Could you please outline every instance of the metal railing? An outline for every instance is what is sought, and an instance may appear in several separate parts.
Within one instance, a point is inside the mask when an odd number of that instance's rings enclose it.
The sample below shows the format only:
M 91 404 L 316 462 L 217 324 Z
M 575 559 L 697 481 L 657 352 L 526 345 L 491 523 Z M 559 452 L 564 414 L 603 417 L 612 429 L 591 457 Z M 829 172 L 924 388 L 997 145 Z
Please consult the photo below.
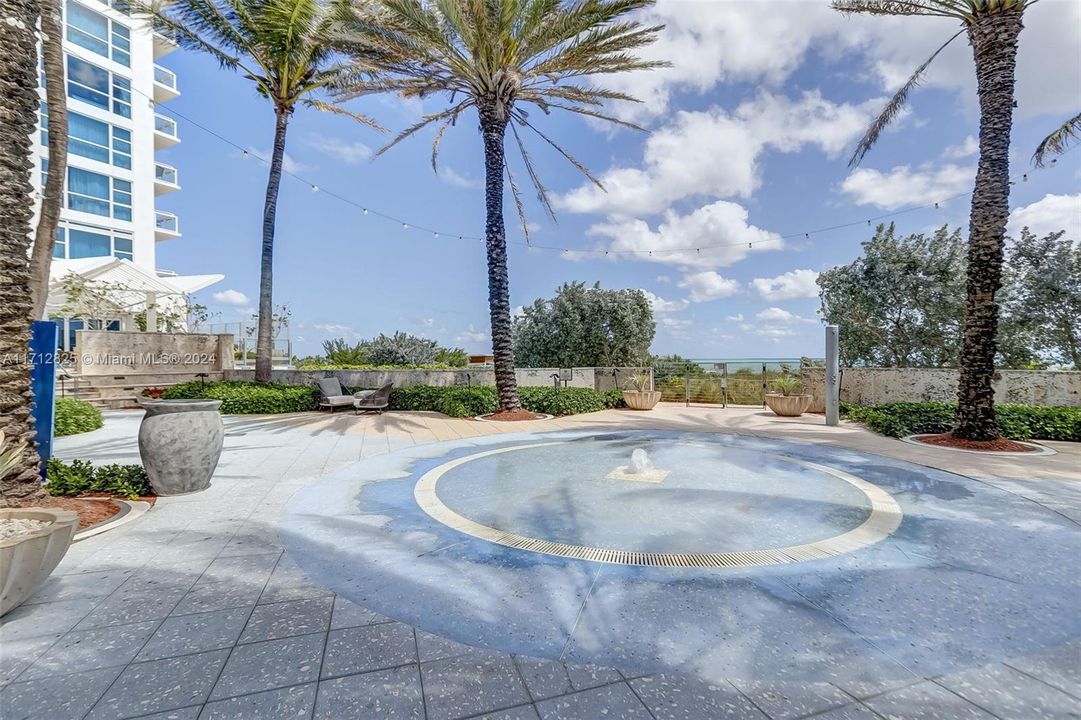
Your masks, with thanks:
M 228 323 L 216 323 L 206 326 L 206 332 L 214 334 L 229 334 L 233 335 L 234 355 L 234 367 L 241 369 L 254 367 L 257 341 L 257 325 L 253 320 Z M 271 357 L 272 365 L 279 368 L 292 366 L 293 353 L 288 324 L 284 323 L 275 328 L 275 336 L 272 341 Z
M 770 391 L 772 383 L 787 375 L 798 375 L 801 367 L 801 359 L 729 360 L 701 360 L 690 359 L 680 362 L 660 363 L 654 366 L 654 387 L 662 393 L 662 401 L 701 404 L 760 406 L 764 404 L 766 392 Z
M 178 138 L 177 125 L 175 121 L 168 117 L 155 113 L 155 131 L 173 138 Z
M 155 211 L 155 224 L 157 229 L 166 232 L 179 233 L 179 225 L 178 218 L 175 214 L 163 211 Z
M 153 67 L 154 73 L 154 81 L 157 83 L 173 90 L 177 90 L 177 79 L 175 73 L 155 63 Z

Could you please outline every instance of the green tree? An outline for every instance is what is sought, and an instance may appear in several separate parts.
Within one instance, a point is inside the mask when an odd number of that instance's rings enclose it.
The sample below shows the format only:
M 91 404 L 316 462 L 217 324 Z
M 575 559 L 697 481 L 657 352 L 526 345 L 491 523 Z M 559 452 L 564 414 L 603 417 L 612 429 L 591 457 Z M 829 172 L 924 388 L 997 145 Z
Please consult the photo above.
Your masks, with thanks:
M 1011 365 L 1056 363 L 1081 371 L 1081 247 L 1061 231 L 1038 238 L 1024 227 L 1019 239 L 1011 244 L 1006 265 L 1006 285 L 1003 300 L 1003 352 Z
M 370 362 L 375 365 L 396 365 L 405 366 L 433 364 L 438 350 L 436 341 L 398 331 L 390 336 L 381 333 L 367 344 L 367 351 Z
M 987 440 L 997 439 L 992 382 L 995 367 L 996 341 L 999 315 L 996 294 L 1001 286 L 1005 227 L 1009 216 L 1009 149 L 1014 101 L 1016 55 L 1024 11 L 1035 0 L 833 0 L 833 7 L 845 13 L 943 17 L 959 21 L 963 27 L 924 62 L 894 96 L 858 144 L 853 160 L 856 164 L 874 144 L 887 125 L 899 114 L 909 94 L 938 53 L 957 37 L 966 34 L 973 51 L 980 111 L 979 158 L 970 210 L 965 320 L 960 355 L 959 403 L 953 435 L 964 439 Z
M 849 264 L 821 273 L 817 279 L 822 304 L 821 313 L 827 324 L 839 325 L 841 362 L 846 366 L 865 365 L 881 367 L 956 367 L 959 356 L 964 305 L 965 247 L 959 228 L 951 233 L 945 225 L 929 237 L 919 233 L 898 238 L 894 224 L 878 226 L 873 238 L 863 243 L 863 255 Z
M 433 169 L 443 133 L 468 111 L 476 110 L 483 142 L 485 173 L 485 231 L 489 294 L 489 308 L 497 390 L 502 410 L 520 409 L 515 377 L 504 217 L 504 173 L 525 228 L 523 205 L 505 159 L 505 140 L 509 127 L 540 201 L 551 214 L 549 198 L 527 153 L 518 129 L 533 131 L 599 185 L 584 166 L 537 128 L 526 106 L 531 105 L 546 114 L 556 109 L 627 125 L 601 111 L 604 101 L 634 99 L 584 80 L 590 77 L 653 68 L 662 64 L 639 59 L 633 52 L 653 41 L 660 27 L 646 27 L 627 16 L 652 4 L 652 0 L 386 0 L 356 24 L 354 35 L 341 42 L 343 49 L 356 55 L 359 69 L 373 69 L 382 75 L 362 90 L 344 92 L 346 98 L 361 92 L 394 91 L 405 97 L 446 96 L 450 106 L 426 116 L 399 134 L 387 148 L 432 124 L 438 124 L 432 151 Z
M 637 289 L 605 290 L 598 283 L 591 287 L 579 282 L 563 284 L 551 300 L 538 299 L 531 305 L 523 308 L 523 315 L 514 321 L 514 355 L 524 367 L 576 367 L 641 365 L 649 355 L 649 349 L 655 334 L 655 326 L 649 301 L 643 292 Z
M 181 47 L 209 54 L 225 68 L 237 70 L 254 85 L 256 92 L 271 103 L 276 121 L 263 214 L 255 382 L 270 382 L 274 329 L 273 280 L 273 257 L 276 213 L 286 142 L 288 123 L 298 105 L 339 114 L 374 128 L 380 127 L 369 118 L 320 100 L 323 93 L 347 89 L 360 77 L 356 68 L 333 51 L 330 41 L 333 29 L 353 15 L 351 0 L 225 0 L 153 0 L 152 4 L 134 0 L 133 9 L 150 15 L 154 28 L 176 40 Z
M 38 67 L 35 32 L 39 10 L 36 0 L 0 0 L 0 45 L 4 50 L 0 55 L 0 433 L 7 439 L 0 446 L 3 461 L 0 465 L 0 507 L 30 504 L 43 496 L 39 475 L 40 463 L 33 441 L 35 433 L 31 416 L 32 394 L 30 384 L 28 354 L 30 303 L 29 251 L 32 216 L 30 174 L 32 170 L 30 138 L 36 127 L 38 103 Z

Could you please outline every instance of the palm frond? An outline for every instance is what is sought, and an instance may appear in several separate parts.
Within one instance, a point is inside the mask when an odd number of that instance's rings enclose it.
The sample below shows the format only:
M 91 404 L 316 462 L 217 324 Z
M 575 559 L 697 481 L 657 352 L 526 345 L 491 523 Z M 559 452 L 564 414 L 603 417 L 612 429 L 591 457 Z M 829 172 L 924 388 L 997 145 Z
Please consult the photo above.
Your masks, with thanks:
M 511 129 L 531 181 L 537 192 L 538 199 L 551 219 L 555 221 L 555 213 L 550 200 L 547 189 L 544 185 L 539 176 L 533 163 L 532 159 L 525 146 L 515 126 L 511 124 Z
M 1081 139 L 1081 113 L 1068 120 L 1061 126 L 1042 140 L 1033 155 L 1032 161 L 1036 167 L 1043 167 L 1048 157 L 1052 155 L 1062 155 L 1068 148 L 1071 141 Z
M 309 98 L 304 98 L 300 101 L 306 106 L 318 110 L 351 118 L 359 123 L 381 132 L 387 132 L 389 131 L 373 119 L 365 115 L 350 111 L 338 105 L 328 103 Z
M 390 142 L 377 151 L 374 157 L 378 157 L 402 141 L 418 132 L 424 128 L 434 123 L 458 114 L 472 103 L 471 101 L 464 101 L 453 108 L 424 116 L 417 122 L 403 130 Z
M 934 16 L 955 18 L 968 21 L 973 16 L 971 3 L 966 0 L 834 0 L 831 4 L 834 10 L 847 14 L 866 14 L 904 16 Z
M 508 163 L 504 162 L 504 165 L 508 183 L 511 190 L 512 197 L 524 235 L 528 244 L 530 244 L 530 239 L 528 227 L 528 223 L 519 189 L 515 181 Z
M 521 123 L 530 129 L 561 154 L 561 155 L 600 189 L 605 190 L 603 183 L 591 173 L 587 167 L 567 151 L 528 121 Z
M 873 146 L 881 134 L 901 112 L 911 91 L 918 85 L 928 67 L 941 52 L 955 39 L 966 31 L 962 29 L 953 35 L 926 60 L 921 64 L 911 76 L 889 101 L 858 143 L 849 164 L 856 167 Z

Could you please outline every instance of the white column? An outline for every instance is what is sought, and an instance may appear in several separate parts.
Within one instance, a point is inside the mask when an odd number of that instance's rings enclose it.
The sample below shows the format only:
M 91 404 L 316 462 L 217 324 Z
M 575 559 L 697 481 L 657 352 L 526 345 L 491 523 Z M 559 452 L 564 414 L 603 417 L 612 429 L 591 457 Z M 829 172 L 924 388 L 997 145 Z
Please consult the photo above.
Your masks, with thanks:
M 146 332 L 157 332 L 157 320 L 156 293 L 152 291 L 146 291 Z
M 839 423 L 839 330 L 837 325 L 830 325 L 825 328 L 826 354 L 825 383 L 825 407 L 826 425 L 836 427 Z

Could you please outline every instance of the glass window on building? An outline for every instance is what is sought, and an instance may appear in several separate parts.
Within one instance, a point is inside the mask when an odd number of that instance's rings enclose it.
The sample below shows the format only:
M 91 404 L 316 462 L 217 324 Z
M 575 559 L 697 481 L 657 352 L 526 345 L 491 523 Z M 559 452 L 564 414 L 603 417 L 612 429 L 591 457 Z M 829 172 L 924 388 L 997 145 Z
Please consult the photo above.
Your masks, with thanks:
M 41 144 L 46 147 L 48 147 L 48 107 L 46 102 L 42 101 L 40 104 L 39 114 L 41 131 Z
M 67 39 L 77 45 L 125 66 L 130 66 L 130 32 L 128 28 L 76 2 L 66 3 L 67 27 Z
M 62 226 L 57 227 L 56 239 L 54 245 L 53 258 L 65 259 L 67 256 L 66 229 Z
M 132 198 L 131 194 L 132 184 L 128 181 L 112 178 L 113 194 L 113 217 L 121 220 L 132 221 Z
M 68 167 L 68 201 L 67 206 L 71 209 L 107 217 L 111 215 L 110 209 L 111 203 L 111 179 L 107 176 L 74 167 Z
M 112 129 L 112 142 L 113 156 L 112 165 L 126 169 L 131 169 L 131 131 L 114 126 Z
M 112 239 L 109 234 L 78 229 L 68 228 L 68 259 L 75 259 L 93 257 L 106 257 L 112 255 Z
M 131 89 L 130 80 L 110 73 L 109 71 L 69 55 L 67 59 L 68 97 L 79 100 L 112 112 L 126 118 L 131 118 Z
M 75 113 L 69 113 L 69 150 L 73 154 L 106 163 L 110 162 L 110 128 L 109 124 Z
M 113 256 L 120 259 L 133 260 L 133 239 L 129 236 L 116 235 L 113 240 L 114 244 Z

